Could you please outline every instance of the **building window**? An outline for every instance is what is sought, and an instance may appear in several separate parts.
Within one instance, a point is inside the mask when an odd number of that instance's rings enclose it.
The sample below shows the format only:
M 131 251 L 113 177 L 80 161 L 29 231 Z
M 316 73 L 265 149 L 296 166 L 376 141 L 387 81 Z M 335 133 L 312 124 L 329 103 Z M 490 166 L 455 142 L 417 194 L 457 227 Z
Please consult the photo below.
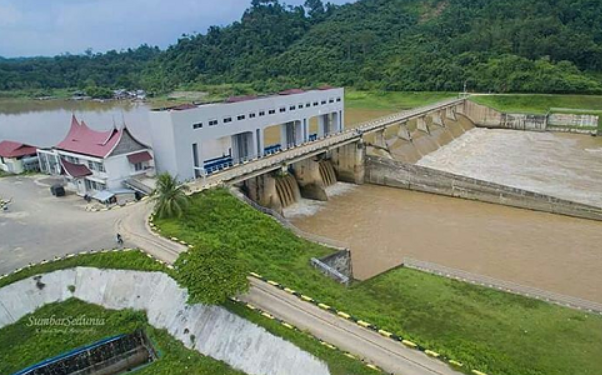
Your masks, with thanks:
M 105 172 L 105 170 L 104 163 L 101 162 L 89 161 L 86 163 L 88 164 L 88 168 L 93 171 L 104 172 Z
M 272 110 L 269 110 L 269 113 L 270 115 L 275 114 L 276 111 L 274 109 L 270 109 Z
M 106 188 L 105 184 L 101 183 L 91 180 L 85 179 L 85 182 L 86 190 L 92 190 L 101 191 L 106 189 Z
M 294 106 L 290 106 L 289 109 L 290 110 L 292 111 L 296 109 L 296 107 Z
M 320 104 L 318 102 L 314 102 L 313 105 L 313 106 L 317 106 Z
M 337 102 L 341 102 L 341 98 L 339 96 L 336 100 Z
M 75 157 L 67 155 L 66 157 L 65 155 L 65 159 L 69 162 L 75 164 L 79 164 L 79 159 Z
M 214 126 L 218 124 L 218 120 L 214 119 L 215 120 L 210 120 L 208 124 L 210 125 L 208 126 Z
M 193 125 L 193 129 L 199 129 L 203 127 L 203 124 L 201 123 L 196 123 L 194 124 Z
M 311 103 L 306 103 L 305 107 L 308 108 L 311 106 Z
M 249 118 L 255 118 L 256 116 L 256 114 L 254 113 L 250 113 L 249 116 Z
M 134 168 L 136 172 L 141 171 L 144 169 L 143 163 L 141 162 L 134 164 Z
M 330 98 L 329 101 L 329 103 L 334 103 L 334 98 Z
M 225 123 L 229 123 L 232 122 L 232 118 L 230 117 L 226 117 L 228 118 L 224 118 L 223 122 Z
M 303 107 L 303 104 L 299 104 L 298 107 L 299 109 L 303 109 L 304 105 Z
M 286 108 L 284 107 L 282 107 L 278 110 L 282 113 L 286 111 Z
M 323 105 L 325 105 L 327 103 L 326 100 L 322 100 L 321 103 Z
M 265 115 L 265 111 L 260 111 L 259 114 L 259 116 L 264 116 Z
M 239 115 L 238 117 L 237 115 L 237 120 L 240 121 L 245 119 L 246 118 L 245 115 Z

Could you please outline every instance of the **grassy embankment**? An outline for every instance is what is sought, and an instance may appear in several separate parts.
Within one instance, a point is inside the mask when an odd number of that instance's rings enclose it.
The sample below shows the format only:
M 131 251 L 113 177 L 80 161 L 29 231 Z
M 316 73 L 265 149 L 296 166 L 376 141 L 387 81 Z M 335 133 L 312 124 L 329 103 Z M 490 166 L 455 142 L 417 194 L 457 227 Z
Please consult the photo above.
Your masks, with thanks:
M 476 96 L 470 97 L 474 102 L 508 113 L 544 114 L 549 113 L 590 114 L 600 116 L 598 129 L 602 130 L 602 96 L 586 95 L 520 95 L 496 95 Z
M 381 110 L 400 111 L 418 107 L 457 97 L 458 93 L 442 92 L 396 92 L 374 91 L 356 91 L 351 89 L 345 91 L 345 105 L 346 109 L 362 109 Z
M 239 248 L 252 270 L 343 311 L 388 330 L 490 375 L 503 374 L 552 375 L 602 374 L 602 362 L 598 360 L 598 354 L 602 352 L 602 317 L 587 314 L 530 299 L 402 268 L 391 271 L 347 289 L 327 279 L 309 266 L 309 258 L 329 254 L 330 250 L 298 238 L 271 219 L 244 205 L 224 191 L 218 190 L 195 195 L 192 206 L 180 220 L 154 220 L 165 235 L 177 237 L 194 244 L 202 237 L 220 240 Z
M 136 374 L 153 375 L 182 374 L 241 375 L 245 373 L 233 369 L 224 363 L 202 355 L 196 351 L 188 349 L 164 330 L 156 329 L 148 324 L 144 313 L 130 310 L 112 311 L 74 299 L 65 302 L 46 305 L 32 314 L 24 317 L 16 323 L 0 330 L 0 374 L 10 374 L 28 366 L 76 348 L 90 344 L 105 338 L 124 333 L 130 333 L 137 329 L 144 329 L 160 356 L 159 360 L 138 370 Z M 69 327 L 36 327 L 29 324 L 31 318 L 48 318 L 53 316 L 58 319 L 84 316 L 88 319 L 104 319 L 104 325 Z
M 101 330 L 88 332 L 84 335 L 37 332 L 26 326 L 30 316 L 25 316 L 16 324 L 0 329 L 0 374 L 8 374 L 47 358 L 96 341 L 108 336 L 130 332 L 137 328 L 144 328 L 161 355 L 160 360 L 142 370 L 141 374 L 197 374 L 201 375 L 242 374 L 223 363 L 202 355 L 195 351 L 187 349 L 164 330 L 158 330 L 149 325 L 143 313 L 125 310 L 114 312 L 79 301 L 68 301 L 64 303 L 49 305 L 33 313 L 36 317 L 65 317 L 85 315 L 89 317 L 102 317 L 108 322 Z M 327 363 L 332 375 L 371 375 L 375 372 L 358 361 L 347 357 L 341 352 L 330 349 L 312 337 L 300 331 L 290 329 L 232 302 L 228 302 L 225 307 L 236 314 L 253 322 L 316 356 Z M 4 278 L 0 279 L 0 288 L 17 281 L 36 275 L 79 266 L 84 266 L 108 269 L 129 269 L 143 271 L 159 271 L 169 273 L 174 272 L 138 251 L 124 251 L 81 255 L 27 268 Z

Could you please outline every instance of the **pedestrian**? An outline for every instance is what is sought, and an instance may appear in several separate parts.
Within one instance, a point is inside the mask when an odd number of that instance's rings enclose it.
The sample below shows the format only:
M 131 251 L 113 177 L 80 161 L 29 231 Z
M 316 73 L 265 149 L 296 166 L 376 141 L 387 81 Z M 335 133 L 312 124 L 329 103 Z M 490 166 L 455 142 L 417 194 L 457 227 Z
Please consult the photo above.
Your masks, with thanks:
M 121 246 L 122 246 L 124 242 L 123 243 L 123 239 L 122 237 L 118 232 L 116 235 L 116 240 L 118 245 Z

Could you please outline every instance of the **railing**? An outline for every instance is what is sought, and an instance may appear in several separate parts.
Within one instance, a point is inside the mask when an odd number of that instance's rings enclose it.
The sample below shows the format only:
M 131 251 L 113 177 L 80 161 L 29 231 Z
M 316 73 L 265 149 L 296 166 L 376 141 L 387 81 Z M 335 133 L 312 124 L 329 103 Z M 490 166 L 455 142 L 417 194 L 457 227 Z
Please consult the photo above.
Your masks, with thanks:
M 295 226 L 283 216 L 277 212 L 261 205 L 255 202 L 246 196 L 236 188 L 231 188 L 230 191 L 235 197 L 259 211 L 274 218 L 276 220 L 282 225 L 289 229 L 299 237 L 318 244 L 338 250 L 345 250 L 349 248 L 346 243 L 306 232 Z
M 315 141 L 310 141 L 297 145 L 292 145 L 287 149 L 274 152 L 274 154 L 262 157 L 254 156 L 233 160 L 233 165 L 214 172 L 209 174 L 203 171 L 201 180 L 190 181 L 190 186 L 192 191 L 200 191 L 207 188 L 218 185 L 224 182 L 268 168 L 272 168 L 285 163 L 290 160 L 316 152 L 344 142 L 361 138 L 363 133 L 370 132 L 392 123 L 400 121 L 406 121 L 416 116 L 428 113 L 436 109 L 445 107 L 463 102 L 465 99 L 452 99 L 427 106 L 402 112 L 367 122 L 354 129 L 349 129 L 336 133 L 328 135 Z
M 500 280 L 486 276 L 473 274 L 468 272 L 428 262 L 416 260 L 411 258 L 404 258 L 403 266 L 441 276 L 475 284 L 537 299 L 576 309 L 585 310 L 597 313 L 602 314 L 602 304 L 578 298 L 541 290 L 537 288 L 526 286 L 511 282 Z

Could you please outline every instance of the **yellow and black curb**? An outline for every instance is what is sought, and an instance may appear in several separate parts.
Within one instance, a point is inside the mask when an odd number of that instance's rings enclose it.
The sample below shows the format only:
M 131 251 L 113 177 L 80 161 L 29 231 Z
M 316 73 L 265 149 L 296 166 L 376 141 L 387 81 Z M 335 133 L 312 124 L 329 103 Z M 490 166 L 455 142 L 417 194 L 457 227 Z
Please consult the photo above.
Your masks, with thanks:
M 272 320 L 278 323 L 282 326 L 299 333 L 304 334 L 316 340 L 323 346 L 339 353 L 349 358 L 360 362 L 367 367 L 381 373 L 385 374 L 394 375 L 394 374 L 386 372 L 374 364 L 348 352 L 342 350 L 336 346 L 321 339 L 313 335 L 306 331 L 304 331 L 285 321 L 276 317 L 269 313 L 249 303 L 246 303 L 235 297 L 229 298 L 233 302 L 241 305 L 252 311 L 253 311 L 267 319 Z
M 420 351 L 433 358 L 441 361 L 457 369 L 464 368 L 464 364 L 445 355 L 428 349 L 423 346 L 404 337 L 393 333 L 345 312 L 337 309 L 329 305 L 319 301 L 311 297 L 300 293 L 294 290 L 284 286 L 276 281 L 270 280 L 255 272 L 250 272 L 250 275 L 255 278 L 295 296 L 301 300 L 312 304 L 339 317 L 339 318 L 353 322 L 359 326 L 366 328 L 378 333 L 382 336 L 400 343 L 409 348 Z M 471 373 L 475 375 L 488 375 L 485 373 L 471 368 Z

